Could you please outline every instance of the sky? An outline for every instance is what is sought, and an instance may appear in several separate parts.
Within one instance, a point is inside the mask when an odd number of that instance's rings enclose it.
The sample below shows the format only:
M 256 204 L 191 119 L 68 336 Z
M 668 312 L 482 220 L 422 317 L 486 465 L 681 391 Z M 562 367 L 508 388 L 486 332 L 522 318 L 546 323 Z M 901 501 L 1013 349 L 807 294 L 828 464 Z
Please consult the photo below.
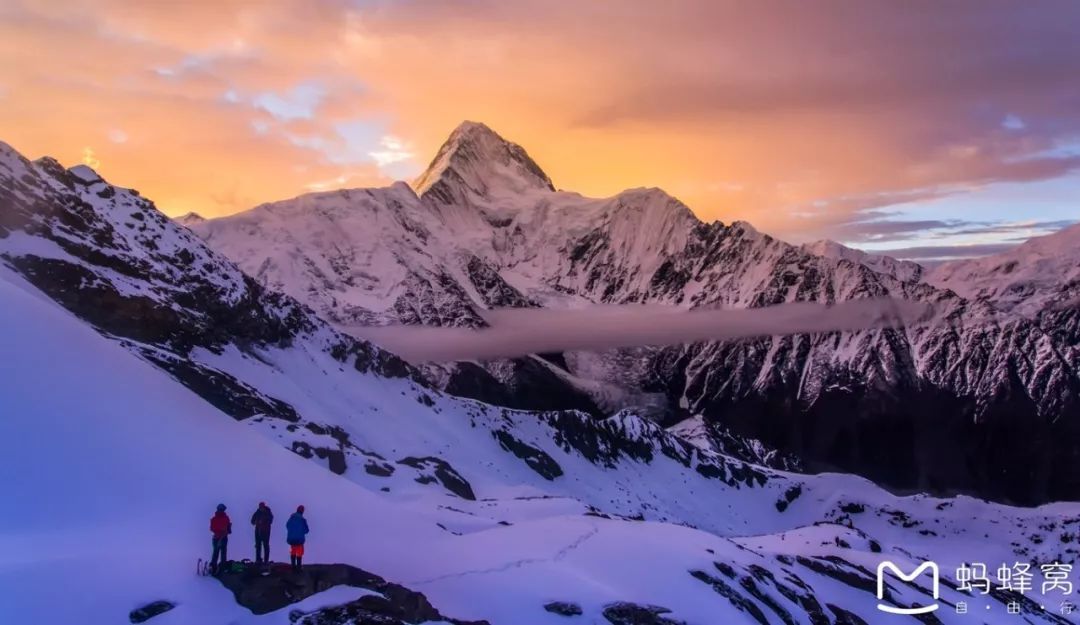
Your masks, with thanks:
M 31 158 L 50 155 L 69 165 L 87 162 L 113 183 L 136 188 L 171 216 L 193 211 L 212 218 L 315 190 L 383 185 L 418 175 L 453 128 L 463 120 L 481 121 L 526 148 L 560 188 L 603 197 L 631 187 L 658 186 L 681 199 L 703 220 L 743 221 L 792 243 L 828 237 L 857 247 L 922 260 L 992 253 L 1080 219 L 1080 2 L 793 1 L 651 0 L 598 1 L 258 0 L 5 0 L 0 3 L 0 138 Z

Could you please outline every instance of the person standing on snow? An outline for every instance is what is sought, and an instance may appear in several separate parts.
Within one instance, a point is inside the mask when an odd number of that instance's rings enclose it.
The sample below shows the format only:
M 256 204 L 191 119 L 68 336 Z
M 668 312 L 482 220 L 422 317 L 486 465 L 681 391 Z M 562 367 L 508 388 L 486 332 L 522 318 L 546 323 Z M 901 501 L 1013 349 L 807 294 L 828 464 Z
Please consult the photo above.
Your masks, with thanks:
M 260 502 L 258 507 L 251 517 L 251 523 L 254 528 L 255 542 L 255 560 L 256 564 L 269 563 L 269 541 L 273 519 L 273 515 L 271 509 L 267 506 L 265 502 Z
M 211 574 L 216 574 L 218 570 L 219 562 L 222 567 L 227 561 L 227 550 L 228 536 L 232 531 L 231 521 L 225 511 L 227 507 L 223 504 L 218 504 L 216 511 L 210 521 L 210 530 L 212 534 L 212 556 L 209 567 Z
M 307 533 L 309 532 L 308 524 L 303 515 L 304 511 L 304 505 L 299 505 L 295 513 L 291 515 L 286 524 L 287 536 L 287 542 L 290 546 L 290 554 L 292 567 L 294 572 L 299 573 L 302 571 L 302 558 L 304 554 L 304 545 Z

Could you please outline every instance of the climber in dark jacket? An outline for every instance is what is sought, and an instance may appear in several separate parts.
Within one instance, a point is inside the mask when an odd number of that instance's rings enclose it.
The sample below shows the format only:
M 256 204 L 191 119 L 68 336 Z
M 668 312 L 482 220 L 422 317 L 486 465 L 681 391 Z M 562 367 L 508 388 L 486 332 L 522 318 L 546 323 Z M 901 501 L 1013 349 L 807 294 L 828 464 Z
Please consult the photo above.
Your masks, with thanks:
M 228 536 L 231 532 L 232 528 L 231 521 L 225 511 L 227 507 L 223 504 L 218 504 L 216 511 L 210 521 L 210 530 L 212 534 L 212 556 L 209 567 L 211 574 L 216 574 L 220 563 L 222 567 L 227 561 L 227 550 Z
M 287 536 L 287 542 L 290 546 L 290 554 L 293 571 L 297 573 L 301 572 L 302 568 L 302 558 L 304 554 L 304 545 L 309 529 L 308 524 L 303 515 L 304 511 L 304 505 L 299 505 L 295 513 L 291 515 L 286 524 Z
M 269 541 L 273 519 L 273 515 L 271 509 L 267 506 L 265 502 L 260 502 L 258 507 L 251 517 L 251 523 L 254 528 L 255 542 L 255 562 L 258 564 L 265 563 L 269 563 Z

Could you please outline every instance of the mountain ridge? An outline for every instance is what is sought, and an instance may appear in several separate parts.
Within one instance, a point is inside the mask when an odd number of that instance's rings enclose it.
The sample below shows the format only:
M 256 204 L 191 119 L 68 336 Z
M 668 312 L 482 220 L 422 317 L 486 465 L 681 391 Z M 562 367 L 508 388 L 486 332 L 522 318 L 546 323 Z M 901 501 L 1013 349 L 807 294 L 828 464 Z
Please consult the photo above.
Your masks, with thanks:
M 967 298 L 990 301 L 1003 312 L 1012 312 L 1029 317 L 1034 317 L 1047 307 L 1069 303 L 1080 294 L 1080 224 L 1075 224 L 1051 234 L 1032 238 L 1009 250 L 985 257 L 946 262 L 935 267 L 926 277 L 927 282 L 943 288 L 948 288 Z
M 628 190 L 610 198 L 590 198 L 538 184 L 505 186 L 500 173 L 492 186 L 463 184 L 452 175 L 444 190 L 395 199 L 388 219 L 378 191 L 353 190 L 274 203 L 295 209 L 310 201 L 349 216 L 328 221 L 317 218 L 320 207 L 296 211 L 296 221 L 237 226 L 244 216 L 222 217 L 194 229 L 261 282 L 306 302 L 346 332 L 368 324 L 405 323 L 480 328 L 484 309 L 508 306 L 578 307 L 596 304 L 749 307 L 804 301 L 828 304 L 850 299 L 889 296 L 926 302 L 944 310 L 942 327 L 785 337 L 560 356 L 570 384 L 590 395 L 604 413 L 645 404 L 665 425 L 698 414 L 739 434 L 802 457 L 812 467 L 857 471 L 895 487 L 967 491 L 1009 500 L 1080 497 L 1080 482 L 1054 474 L 1080 443 L 1080 362 L 1055 329 L 1024 318 L 1002 317 L 989 302 L 967 300 L 918 280 L 912 267 L 901 263 L 873 266 L 863 256 L 830 258 L 762 234 L 747 223 L 703 223 L 681 202 L 658 189 Z M 1003 432 L 1031 431 L 1001 484 L 993 467 L 1004 450 Z M 924 412 L 945 414 L 950 427 L 939 428 L 916 417 Z M 915 451 L 940 445 L 957 447 L 957 457 Z M 511 146 L 486 127 L 468 126 L 488 141 Z M 1027 467 L 1048 447 L 1058 450 L 1033 473 Z M 461 141 L 452 136 L 440 153 L 454 153 Z M 482 364 L 493 377 L 506 369 Z M 486 168 L 470 160 L 471 174 Z

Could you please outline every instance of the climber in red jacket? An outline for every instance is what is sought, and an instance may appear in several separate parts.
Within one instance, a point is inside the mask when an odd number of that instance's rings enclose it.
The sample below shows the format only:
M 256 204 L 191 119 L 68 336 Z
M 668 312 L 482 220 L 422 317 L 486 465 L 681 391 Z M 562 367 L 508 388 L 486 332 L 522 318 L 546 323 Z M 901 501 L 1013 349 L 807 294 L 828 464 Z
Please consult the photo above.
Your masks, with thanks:
M 231 521 L 225 511 L 227 507 L 223 504 L 219 504 L 214 515 L 210 521 L 210 530 L 212 534 L 212 542 L 213 550 L 209 568 L 211 574 L 217 574 L 219 563 L 223 566 L 227 560 L 227 549 L 228 537 L 232 529 Z

